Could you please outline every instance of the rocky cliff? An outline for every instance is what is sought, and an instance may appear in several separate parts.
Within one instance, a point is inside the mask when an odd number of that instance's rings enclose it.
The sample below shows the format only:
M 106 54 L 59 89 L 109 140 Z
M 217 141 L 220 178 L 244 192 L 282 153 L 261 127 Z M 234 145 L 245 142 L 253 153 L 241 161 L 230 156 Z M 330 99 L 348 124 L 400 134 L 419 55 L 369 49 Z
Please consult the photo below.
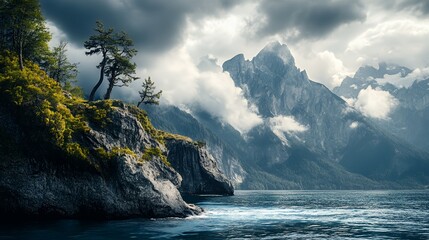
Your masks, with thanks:
M 186 203 L 182 198 L 178 190 L 182 182 L 182 177 L 170 165 L 167 159 L 166 133 L 153 128 L 145 112 L 133 106 L 126 105 L 119 101 L 109 101 L 87 102 L 63 92 L 58 84 L 36 66 L 31 64 L 23 71 L 19 70 L 16 59 L 12 57 L 0 59 L 0 121 L 0 214 L 3 218 L 20 217 L 41 218 L 57 217 L 114 218 L 143 217 L 183 217 L 201 213 L 203 209 Z M 198 174 L 204 174 L 205 169 L 200 168 Z M 197 149 L 195 154 L 199 154 L 201 150 Z M 213 169 L 207 172 L 212 174 Z
M 49 147 L 39 146 L 44 153 L 37 152 L 33 155 L 25 143 L 29 133 L 24 131 L 9 114 L 2 111 L 1 117 L 3 123 L 8 122 L 7 127 L 1 127 L 3 137 L 0 188 L 1 197 L 0 204 L 1 216 L 25 215 L 31 217 L 70 217 L 123 218 L 136 216 L 151 217 L 183 217 L 200 213 L 200 208 L 186 204 L 177 189 L 181 185 L 182 178 L 174 169 L 166 165 L 161 159 L 162 155 L 153 154 L 146 159 L 142 159 L 149 149 L 159 149 L 166 152 L 166 149 L 144 130 L 138 120 L 129 111 L 127 106 L 121 104 L 107 116 L 113 121 L 108 130 L 94 126 L 86 134 L 82 135 L 82 144 L 89 149 L 95 149 L 102 154 L 95 153 L 88 165 L 84 162 L 73 163 L 61 156 L 56 157 Z
M 168 156 L 168 160 L 172 165 L 176 171 L 178 171 L 184 180 L 179 190 L 184 193 L 193 194 L 208 194 L 229 195 L 233 195 L 233 187 L 231 183 L 220 171 L 215 160 L 208 152 L 205 148 L 203 143 L 197 143 L 189 141 L 177 140 L 172 138 L 167 140 Z
M 169 105 L 161 105 L 159 106 L 144 106 L 144 110 L 148 112 L 148 116 L 155 127 L 168 132 L 187 136 L 195 140 L 204 141 L 207 149 L 217 162 L 217 165 L 232 183 L 236 187 L 242 183 L 247 174 L 239 160 L 241 158 L 246 158 L 246 151 L 242 146 L 246 144 L 242 139 L 241 134 L 232 127 L 216 119 L 213 122 L 211 117 L 206 113 L 200 112 L 200 114 L 195 112 L 192 115 L 183 111 L 176 107 Z

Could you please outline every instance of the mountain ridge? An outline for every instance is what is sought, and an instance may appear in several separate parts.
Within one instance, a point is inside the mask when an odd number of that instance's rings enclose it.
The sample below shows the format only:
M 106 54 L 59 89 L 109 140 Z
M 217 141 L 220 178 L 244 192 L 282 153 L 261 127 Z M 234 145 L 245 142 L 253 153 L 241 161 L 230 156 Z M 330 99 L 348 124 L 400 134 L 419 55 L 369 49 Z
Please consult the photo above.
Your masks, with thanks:
M 246 173 L 241 176 L 245 180 L 237 187 L 247 189 L 371 189 L 394 188 L 420 188 L 426 186 L 429 179 L 425 172 L 429 167 L 427 154 L 415 150 L 411 146 L 375 125 L 372 120 L 364 116 L 323 85 L 309 79 L 306 73 L 297 68 L 288 56 L 284 62 L 284 56 L 280 57 L 272 49 L 285 53 L 290 53 L 286 45 L 272 43 L 250 60 L 245 60 L 243 54 L 236 55 L 222 65 L 225 72 L 229 73 L 236 86 L 241 88 L 247 101 L 258 109 L 258 113 L 264 120 L 262 124 L 255 127 L 240 138 L 234 137 L 231 131 L 224 127 L 227 123 L 220 123 L 218 119 L 204 114 L 193 112 L 193 119 L 223 142 L 224 147 L 242 150 L 233 154 Z M 411 169 L 415 169 L 419 177 L 414 178 Z M 186 135 L 190 132 L 180 131 L 178 133 Z M 212 143 L 208 142 L 209 149 Z

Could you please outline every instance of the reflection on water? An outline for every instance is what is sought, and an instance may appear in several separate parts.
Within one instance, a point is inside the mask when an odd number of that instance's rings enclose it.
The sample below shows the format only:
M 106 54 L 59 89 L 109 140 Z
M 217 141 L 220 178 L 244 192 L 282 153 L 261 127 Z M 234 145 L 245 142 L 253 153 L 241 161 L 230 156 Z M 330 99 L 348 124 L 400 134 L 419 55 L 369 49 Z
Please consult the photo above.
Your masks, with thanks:
M 0 227 L 0 239 L 163 239 L 290 239 L 429 239 L 429 191 L 237 191 L 235 196 L 229 197 L 188 197 L 187 200 L 198 204 L 207 210 L 202 216 L 183 219 L 172 219 L 152 220 L 138 219 L 115 221 L 94 222 L 70 220 L 47 222 L 32 222 L 19 225 L 4 225 Z

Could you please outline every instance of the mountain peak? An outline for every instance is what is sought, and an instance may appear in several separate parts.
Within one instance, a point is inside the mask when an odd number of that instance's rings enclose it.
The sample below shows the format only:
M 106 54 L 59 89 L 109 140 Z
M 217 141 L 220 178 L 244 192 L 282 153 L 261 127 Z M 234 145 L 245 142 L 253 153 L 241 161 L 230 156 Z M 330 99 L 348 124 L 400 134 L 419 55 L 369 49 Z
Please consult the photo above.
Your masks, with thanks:
M 386 62 L 380 62 L 378 65 L 378 69 L 374 67 L 367 65 L 360 67 L 357 71 L 354 76 L 354 78 L 361 79 L 376 78 L 384 78 L 384 75 L 393 75 L 400 74 L 402 78 L 403 77 L 404 77 L 410 73 L 411 71 L 409 68 L 394 64 L 384 63 Z
M 260 51 L 256 57 L 257 58 L 263 58 L 268 55 L 271 56 L 275 56 L 282 60 L 284 64 L 289 65 L 294 65 L 294 59 L 289 49 L 286 44 L 282 44 L 278 41 L 274 41 L 269 43 Z

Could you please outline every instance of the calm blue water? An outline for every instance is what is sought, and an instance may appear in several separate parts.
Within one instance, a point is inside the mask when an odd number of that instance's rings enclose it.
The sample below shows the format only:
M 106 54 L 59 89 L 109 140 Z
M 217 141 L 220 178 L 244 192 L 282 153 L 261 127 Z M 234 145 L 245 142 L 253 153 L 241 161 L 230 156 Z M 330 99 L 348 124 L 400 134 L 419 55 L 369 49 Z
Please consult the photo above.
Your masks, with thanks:
M 116 221 L 92 222 L 72 220 L 27 223 L 20 226 L 3 224 L 0 228 L 0 239 L 286 239 L 429 239 L 429 191 L 236 191 L 236 195 L 231 197 L 196 197 L 190 200 L 205 208 L 206 212 L 203 216 L 184 219 L 147 220 L 139 219 Z

